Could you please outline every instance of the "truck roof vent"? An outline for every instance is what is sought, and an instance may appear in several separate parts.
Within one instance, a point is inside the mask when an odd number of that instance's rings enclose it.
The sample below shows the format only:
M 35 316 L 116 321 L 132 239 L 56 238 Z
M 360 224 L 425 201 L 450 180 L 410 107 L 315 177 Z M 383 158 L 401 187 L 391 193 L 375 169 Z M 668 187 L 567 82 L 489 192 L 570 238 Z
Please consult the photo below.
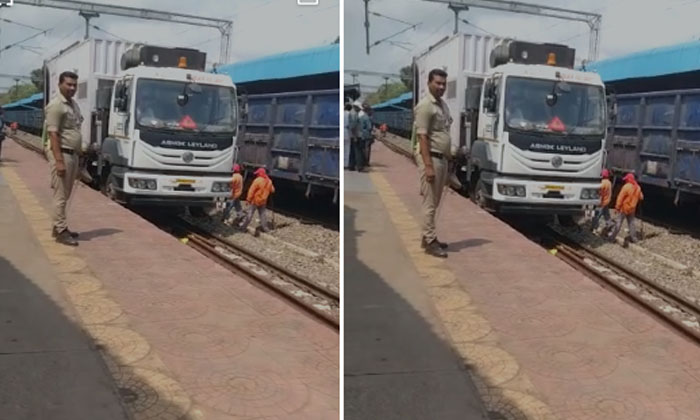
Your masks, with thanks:
M 490 55 L 490 64 L 492 68 L 510 62 L 526 64 L 547 64 L 559 67 L 574 68 L 575 49 L 559 44 L 544 43 L 540 44 L 513 40 L 506 40 L 495 46 Z
M 169 48 L 143 45 L 134 47 L 128 50 L 122 55 L 121 62 L 121 68 L 124 70 L 141 65 L 152 67 L 163 67 L 184 68 L 194 70 L 204 71 L 206 64 L 206 53 L 194 49 L 178 48 Z

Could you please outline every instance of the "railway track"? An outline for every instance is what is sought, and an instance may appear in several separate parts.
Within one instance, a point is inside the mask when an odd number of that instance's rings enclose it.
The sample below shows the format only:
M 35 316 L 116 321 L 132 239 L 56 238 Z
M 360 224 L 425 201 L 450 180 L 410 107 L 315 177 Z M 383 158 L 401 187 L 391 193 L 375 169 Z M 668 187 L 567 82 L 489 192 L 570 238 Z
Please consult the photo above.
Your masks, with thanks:
M 295 273 L 262 256 L 256 254 L 231 242 L 221 239 L 182 219 L 175 217 L 170 217 L 160 221 L 166 228 L 196 250 L 233 272 L 242 274 L 256 283 L 264 286 L 288 300 L 295 305 L 310 313 L 337 330 L 339 330 L 340 306 L 338 293 L 317 284 L 313 281 Z
M 700 344 L 700 307 L 643 275 L 625 266 L 594 250 L 579 244 L 548 227 L 544 237 L 545 241 L 550 242 L 546 247 L 556 249 L 556 256 L 607 288 L 611 288 L 636 304 L 642 307 L 672 327 Z
M 151 221 L 181 238 L 187 238 L 186 242 L 201 253 L 217 262 L 229 270 L 243 275 L 257 283 L 265 286 L 323 321 L 337 330 L 339 329 L 339 293 L 327 289 L 302 276 L 288 270 L 264 257 L 251 252 L 235 244 L 216 237 L 182 219 L 175 216 L 167 216 Z M 17 136 L 11 137 L 20 145 L 30 150 L 43 155 L 42 149 L 36 145 Z

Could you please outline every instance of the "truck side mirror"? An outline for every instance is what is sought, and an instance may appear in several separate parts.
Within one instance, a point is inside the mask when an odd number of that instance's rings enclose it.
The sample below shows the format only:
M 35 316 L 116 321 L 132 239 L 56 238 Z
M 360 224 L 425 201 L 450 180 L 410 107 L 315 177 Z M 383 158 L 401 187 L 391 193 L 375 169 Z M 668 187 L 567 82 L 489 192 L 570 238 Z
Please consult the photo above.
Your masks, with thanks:
M 466 96 L 466 111 L 473 111 L 479 109 L 479 105 L 481 94 L 481 86 L 472 86 L 467 89 Z
M 125 109 L 125 99 L 121 97 L 117 97 L 114 102 L 115 108 L 118 111 L 124 111 Z

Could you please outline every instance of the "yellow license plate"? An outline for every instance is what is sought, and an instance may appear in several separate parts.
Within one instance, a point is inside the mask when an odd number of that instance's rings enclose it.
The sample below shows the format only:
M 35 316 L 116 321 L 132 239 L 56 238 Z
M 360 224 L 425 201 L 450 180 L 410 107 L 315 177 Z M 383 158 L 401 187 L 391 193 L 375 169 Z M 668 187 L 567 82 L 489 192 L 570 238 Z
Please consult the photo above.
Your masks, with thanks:
M 176 179 L 175 183 L 180 184 L 194 184 L 195 182 L 195 180 L 189 179 Z
M 545 189 L 550 190 L 554 190 L 559 191 L 564 190 L 565 187 L 564 186 L 556 185 L 545 185 Z

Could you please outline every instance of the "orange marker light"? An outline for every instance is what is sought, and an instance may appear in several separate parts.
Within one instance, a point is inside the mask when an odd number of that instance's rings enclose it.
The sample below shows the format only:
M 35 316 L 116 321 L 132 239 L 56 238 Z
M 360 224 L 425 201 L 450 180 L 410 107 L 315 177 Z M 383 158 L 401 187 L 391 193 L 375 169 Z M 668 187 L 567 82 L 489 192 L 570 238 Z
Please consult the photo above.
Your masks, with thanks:
M 554 53 L 549 53 L 548 56 L 547 61 L 547 65 L 556 65 L 556 57 Z
M 179 68 L 187 68 L 187 62 L 186 57 L 180 57 L 178 65 Z

